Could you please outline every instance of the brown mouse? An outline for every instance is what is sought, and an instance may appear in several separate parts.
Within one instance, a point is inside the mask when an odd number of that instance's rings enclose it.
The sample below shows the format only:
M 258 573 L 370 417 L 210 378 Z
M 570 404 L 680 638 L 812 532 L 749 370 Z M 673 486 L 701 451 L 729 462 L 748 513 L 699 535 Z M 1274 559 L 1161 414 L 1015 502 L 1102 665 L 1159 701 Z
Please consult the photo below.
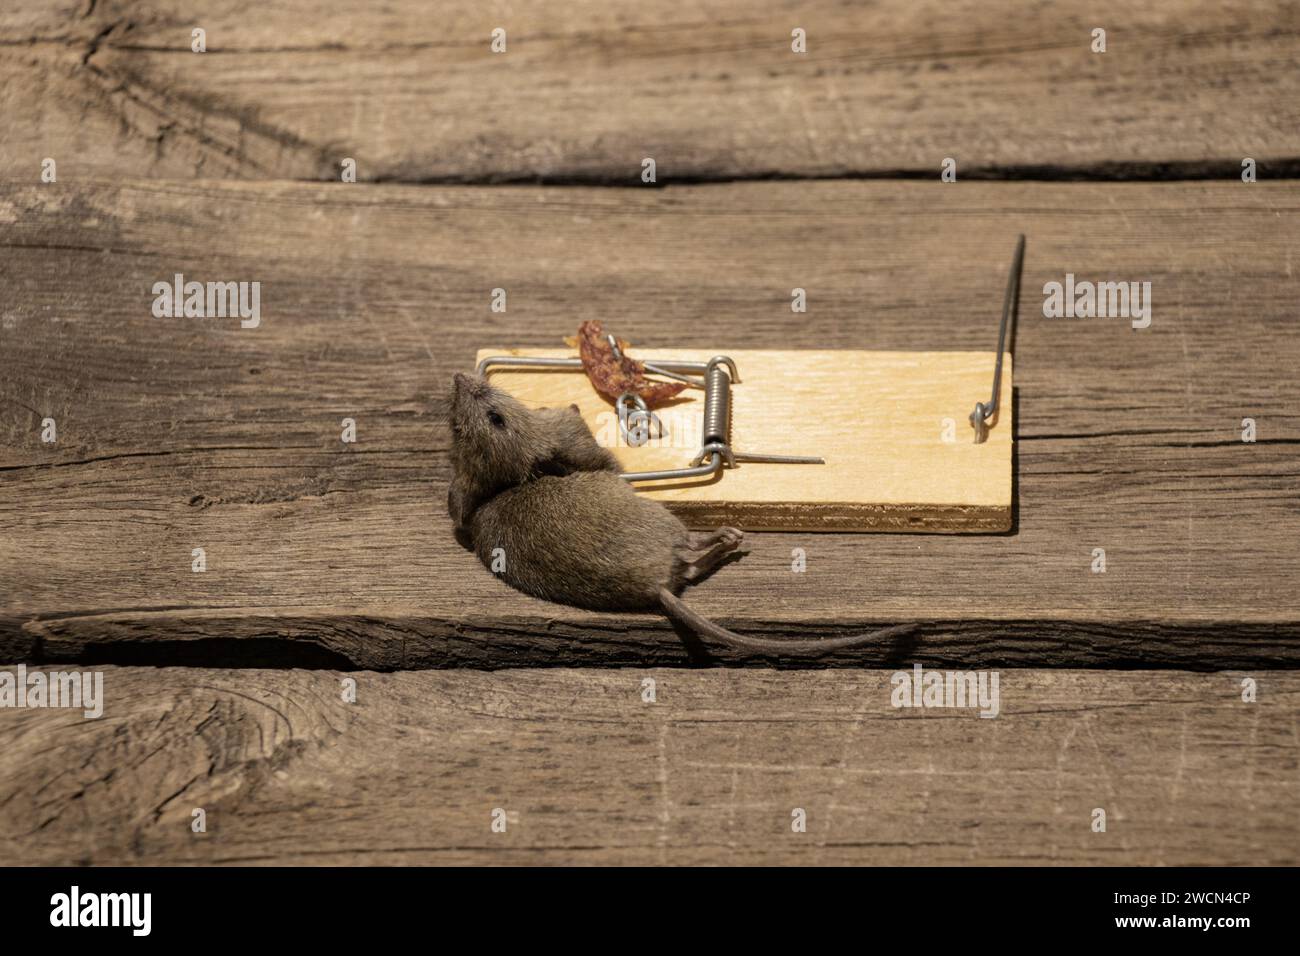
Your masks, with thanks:
M 693 631 L 738 647 L 774 654 L 813 654 L 871 643 L 912 629 L 914 625 L 900 625 L 865 634 L 818 640 L 766 639 L 739 635 L 712 622 L 679 600 L 678 591 L 714 570 L 743 540 L 742 531 L 726 527 L 695 535 L 662 504 L 639 495 L 621 476 L 615 456 L 598 444 L 575 407 L 532 409 L 480 378 L 457 373 L 450 402 L 452 476 L 447 504 L 459 537 L 467 540 L 482 562 L 518 590 L 549 600 L 599 611 L 659 611 Z

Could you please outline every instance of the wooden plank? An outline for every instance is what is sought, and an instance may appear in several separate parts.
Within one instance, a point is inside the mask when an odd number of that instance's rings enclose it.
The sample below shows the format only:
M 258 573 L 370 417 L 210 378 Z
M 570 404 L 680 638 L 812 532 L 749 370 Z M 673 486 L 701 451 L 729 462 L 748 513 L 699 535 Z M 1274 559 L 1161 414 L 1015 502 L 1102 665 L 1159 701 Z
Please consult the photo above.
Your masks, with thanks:
M 889 671 L 776 671 L 584 670 L 401 673 L 111 668 L 104 669 L 104 717 L 90 721 L 68 711 L 0 709 L 6 757 L 0 765 L 0 864 L 757 864 L 1294 865 L 1300 861 L 1299 784 L 1295 743 L 1300 674 L 1257 672 L 1258 702 L 1242 703 L 1241 674 L 1002 671 L 999 717 L 983 720 L 970 710 L 893 709 Z M 340 679 L 356 680 L 356 704 L 343 703 Z M 806 811 L 806 833 L 791 832 L 793 809 Z M 506 833 L 490 830 L 494 808 L 506 811 Z M 1106 833 L 1091 831 L 1094 809 L 1106 810 Z M 205 810 L 207 832 L 192 833 L 193 811 Z M 654 680 L 655 703 L 643 701 L 646 679 Z
M 668 506 L 693 528 L 710 529 L 725 525 L 746 530 L 1004 532 L 1011 527 L 1011 414 L 1002 414 L 1003 428 L 991 427 L 985 441 L 975 444 L 968 418 L 976 401 L 988 402 L 995 352 L 871 352 L 847 350 L 729 350 L 742 379 L 731 389 L 732 447 L 738 452 L 823 457 L 823 465 L 742 464 L 717 478 L 642 484 L 639 492 Z M 687 467 L 700 448 L 704 393 L 690 388 L 657 413 L 665 433 L 634 449 L 620 439 L 617 412 L 582 375 L 504 366 L 487 372 L 492 382 L 532 407 L 562 407 L 575 403 L 601 446 L 613 449 L 625 471 L 656 471 Z M 577 350 L 488 348 L 477 351 L 476 364 L 491 356 L 573 358 Z M 706 361 L 715 353 L 662 348 L 628 354 L 673 361 Z M 1012 398 L 1011 360 L 1006 359 L 999 394 L 999 407 L 1010 410 Z
M 836 664 L 888 664 L 901 658 L 1013 666 L 1293 666 L 1300 657 L 1297 447 L 1300 442 L 1300 344 L 1294 329 L 1294 254 L 1300 235 L 1294 187 L 1265 184 L 888 184 L 866 182 L 737 184 L 651 191 L 561 188 L 342 187 L 278 184 L 115 184 L 0 187 L 0 528 L 0 637 L 8 655 L 125 662 L 398 667 L 681 663 L 701 658 L 656 616 L 595 615 L 537 601 L 511 591 L 454 542 L 445 510 L 447 433 L 441 419 L 445 387 L 485 343 L 555 344 L 585 316 L 606 318 L 631 340 L 652 348 L 992 349 L 1010 248 L 1018 231 L 1029 235 L 1016 357 L 1016 528 L 1005 536 L 751 534 L 747 555 L 687 594 L 694 605 L 731 629 L 768 636 L 830 636 L 903 621 L 919 625 L 909 641 L 834 656 Z M 153 318 L 151 285 L 179 271 L 194 279 L 262 281 L 262 324 L 249 331 L 234 320 Z M 1136 331 L 1126 319 L 1043 319 L 1039 290 L 1065 276 L 1152 281 L 1152 326 Z M 809 313 L 790 314 L 790 289 L 807 288 Z M 490 312 L 491 289 L 508 289 L 508 313 Z M 340 442 L 342 418 L 358 421 L 358 442 Z M 58 443 L 40 441 L 43 418 L 58 421 Z M 206 548 L 207 572 L 191 572 L 192 548 Z M 806 550 L 807 572 L 792 573 L 792 549 Z M 1245 417 L 1258 423 L 1257 442 L 1240 441 Z M 719 647 L 708 660 L 753 660 Z M 1106 573 L 1093 573 L 1096 548 L 1106 550 Z
M 655 158 L 658 183 L 779 176 L 910 175 L 937 180 L 945 157 L 957 161 L 958 176 L 1209 176 L 1238 179 L 1243 156 L 1258 160 L 1261 177 L 1295 176 L 1300 160 L 1300 8 L 1283 0 L 1184 0 L 1148 5 L 1113 0 L 1025 4 L 1012 0 L 891 0 L 860 6 L 825 0 L 719 0 L 703 10 L 686 3 L 648 4 L 633 0 L 541 0 L 524 6 L 455 0 L 430 11 L 422 0 L 393 0 L 376 9 L 294 0 L 249 9 L 240 0 L 213 0 L 197 11 L 182 0 L 10 0 L 0 17 L 0 62 L 6 133 L 0 144 L 0 176 L 35 183 L 44 157 L 56 158 L 61 178 L 203 177 L 339 179 L 342 159 L 354 158 L 362 180 L 434 182 L 525 180 L 641 184 L 642 159 Z M 194 27 L 207 30 L 208 53 L 190 51 Z M 806 30 L 807 53 L 792 53 L 792 29 Z M 506 29 L 506 53 L 489 49 L 495 28 Z M 1106 52 L 1092 52 L 1097 28 L 1106 30 Z

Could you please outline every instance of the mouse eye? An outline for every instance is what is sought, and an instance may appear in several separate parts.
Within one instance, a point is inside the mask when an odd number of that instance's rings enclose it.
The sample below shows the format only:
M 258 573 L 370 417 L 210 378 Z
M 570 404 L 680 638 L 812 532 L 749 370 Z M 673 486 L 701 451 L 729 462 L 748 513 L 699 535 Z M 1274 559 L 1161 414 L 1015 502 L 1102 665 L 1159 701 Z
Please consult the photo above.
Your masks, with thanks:
M 505 428 L 505 420 L 498 412 L 489 410 L 487 414 L 488 420 L 494 427 L 501 428 Z

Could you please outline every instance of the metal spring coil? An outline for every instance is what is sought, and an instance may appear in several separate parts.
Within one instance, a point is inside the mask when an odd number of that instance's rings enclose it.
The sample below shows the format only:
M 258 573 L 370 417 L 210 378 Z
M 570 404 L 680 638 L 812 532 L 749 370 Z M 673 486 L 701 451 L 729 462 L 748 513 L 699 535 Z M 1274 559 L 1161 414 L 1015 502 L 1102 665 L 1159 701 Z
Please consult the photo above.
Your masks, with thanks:
M 717 364 L 710 367 L 706 373 L 706 395 L 703 413 L 703 447 L 717 442 L 729 447 L 731 418 L 730 413 L 730 390 L 731 380 L 725 365 Z

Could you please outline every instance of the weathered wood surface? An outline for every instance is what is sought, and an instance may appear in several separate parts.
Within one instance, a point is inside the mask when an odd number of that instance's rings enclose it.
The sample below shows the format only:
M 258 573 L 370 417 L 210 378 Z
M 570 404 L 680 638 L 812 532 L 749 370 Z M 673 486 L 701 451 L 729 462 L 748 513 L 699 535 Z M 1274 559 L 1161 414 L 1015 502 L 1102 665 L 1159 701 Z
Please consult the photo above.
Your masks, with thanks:
M 402 0 L 362 7 L 295 0 L 252 7 L 235 0 L 192 5 L 178 0 L 9 0 L 0 14 L 0 98 L 6 134 L 0 139 L 0 179 L 36 181 L 43 157 L 56 158 L 63 179 L 205 177 L 339 179 L 341 160 L 354 157 L 362 180 L 445 181 L 545 180 L 638 183 L 644 157 L 656 159 L 659 182 L 768 176 L 937 175 L 945 157 L 954 158 L 961 176 L 1238 176 L 1243 156 L 1257 159 L 1263 176 L 1295 175 L 1300 168 L 1300 6 L 1285 0 L 1179 0 L 1157 4 L 951 0 L 893 0 L 870 4 L 727 0 L 704 7 L 623 0 L 552 0 L 524 5 Z M 208 53 L 191 52 L 193 28 L 206 29 Z M 491 32 L 506 29 L 506 53 L 491 53 Z M 807 53 L 790 51 L 795 27 L 807 32 Z M 1106 53 L 1092 52 L 1094 28 L 1106 29 Z
M 112 668 L 104 670 L 104 717 L 89 721 L 70 711 L 0 710 L 0 864 L 228 864 L 655 863 L 1260 865 L 1300 863 L 1300 778 L 1295 743 L 1300 705 L 1300 674 L 1257 672 L 1258 702 L 1241 702 L 1241 674 L 1002 671 L 999 717 L 982 720 L 971 710 L 893 709 L 889 671 L 552 670 L 378 674 L 355 671 L 357 703 L 344 704 L 337 672 Z M 806 833 L 791 832 L 793 809 L 807 811 Z M 506 810 L 506 833 L 491 832 L 493 809 Z M 191 832 L 194 809 L 205 810 L 207 833 Z M 1094 809 L 1106 810 L 1106 833 L 1091 831 Z M 654 679 L 656 703 L 642 701 L 644 679 Z
M 515 594 L 454 542 L 445 512 L 447 430 L 440 420 L 444 388 L 484 344 L 554 345 L 592 315 L 639 343 L 717 351 L 735 348 L 991 349 L 1015 233 L 1029 236 L 1016 356 L 1017 528 L 1009 536 L 751 535 L 748 555 L 688 594 L 691 602 L 732 629 L 777 636 L 833 635 L 908 620 L 920 626 L 908 641 L 837 656 L 834 663 L 952 662 L 1036 665 L 1293 666 L 1300 658 L 1299 362 L 1293 271 L 1300 228 L 1296 187 L 1276 184 L 972 184 L 839 182 L 742 184 L 657 190 L 237 184 L 11 185 L 0 190 L 0 399 L 0 643 L 8 657 L 122 662 L 400 667 L 679 663 L 702 658 L 656 616 L 592 615 Z M 178 271 L 193 279 L 262 281 L 262 326 L 245 331 L 232 319 L 154 319 L 150 287 Z M 1123 319 L 1043 319 L 1042 285 L 1064 276 L 1152 281 L 1153 324 L 1139 332 Z M 790 314 L 791 287 L 808 289 L 808 314 Z M 508 313 L 489 312 L 494 287 L 508 289 Z M 357 419 L 358 443 L 340 442 L 342 418 Z M 42 418 L 57 420 L 58 443 L 41 444 Z M 791 573 L 792 548 L 807 550 L 807 573 Z M 206 548 L 207 573 L 191 573 L 193 547 Z M 1242 418 L 1258 422 L 1258 442 L 1241 442 Z M 1094 548 L 1106 549 L 1107 572 L 1091 573 Z M 711 660 L 747 659 L 719 648 Z
M 1005 532 L 1011 528 L 1012 392 L 1012 358 L 1005 357 L 999 392 L 1002 427 L 988 427 L 984 441 L 976 443 L 968 417 L 976 400 L 987 402 L 997 352 L 728 349 L 741 379 L 730 388 L 731 447 L 737 452 L 822 457 L 821 464 L 741 463 L 721 476 L 639 483 L 639 493 L 665 504 L 692 528 L 707 530 L 725 526 L 761 531 Z M 688 388 L 655 412 L 660 426 L 640 448 L 620 438 L 616 407 L 596 390 L 581 369 L 569 372 L 502 365 L 486 372 L 493 384 L 535 408 L 576 406 L 599 443 L 612 449 L 626 473 L 686 468 L 702 445 L 705 391 Z M 476 364 L 492 357 L 577 358 L 577 349 L 520 349 L 495 347 L 477 352 Z M 712 356 L 673 348 L 636 349 L 627 351 L 641 360 L 704 361 Z

